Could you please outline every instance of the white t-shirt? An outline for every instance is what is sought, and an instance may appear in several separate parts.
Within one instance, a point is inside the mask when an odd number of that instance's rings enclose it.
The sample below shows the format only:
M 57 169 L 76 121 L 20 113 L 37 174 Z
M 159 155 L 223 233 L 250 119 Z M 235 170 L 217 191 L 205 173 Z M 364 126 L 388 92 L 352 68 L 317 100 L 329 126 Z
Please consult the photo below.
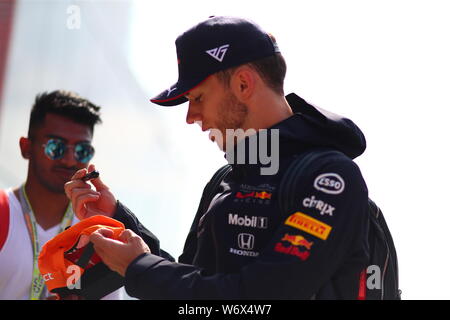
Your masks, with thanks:
M 0 300 L 30 300 L 30 295 L 33 268 L 33 251 L 29 234 L 25 221 L 19 200 L 15 196 L 11 188 L 6 191 L 9 202 L 9 226 L 7 238 L 2 248 L 0 248 Z M 61 226 L 57 225 L 49 229 L 45 230 L 37 223 L 37 232 L 40 248 L 48 241 L 57 235 L 60 227 Z M 102 300 L 118 300 L 123 299 L 123 287 L 104 297 Z M 78 223 L 78 219 L 75 216 L 71 225 Z

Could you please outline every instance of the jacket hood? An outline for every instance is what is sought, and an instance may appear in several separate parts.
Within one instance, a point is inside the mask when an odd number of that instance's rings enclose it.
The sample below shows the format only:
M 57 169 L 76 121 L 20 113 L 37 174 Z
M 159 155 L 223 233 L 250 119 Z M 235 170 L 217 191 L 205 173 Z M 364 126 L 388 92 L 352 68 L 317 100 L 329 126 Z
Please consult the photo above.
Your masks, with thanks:
M 300 97 L 291 92 L 286 98 L 294 113 L 294 115 L 272 127 L 271 129 L 279 129 L 280 140 L 282 148 L 303 149 L 311 147 L 326 147 L 339 150 L 352 159 L 356 158 L 364 152 L 366 147 L 366 141 L 364 135 L 354 122 L 346 118 L 317 107 L 313 106 Z
M 255 157 L 255 152 L 257 149 L 264 154 L 269 150 L 276 152 L 279 156 L 283 158 L 302 153 L 313 148 L 327 148 L 336 150 L 341 152 L 353 160 L 365 151 L 366 145 L 365 137 L 360 129 L 351 120 L 317 107 L 313 106 L 295 94 L 291 93 L 286 98 L 294 113 L 293 115 L 288 118 L 265 130 L 260 130 L 254 135 L 250 135 L 233 146 L 233 149 L 225 152 L 225 157 L 230 165 L 240 165 L 251 168 L 256 164 L 256 168 L 260 166 L 265 166 L 263 159 Z M 279 146 L 272 146 L 275 142 Z

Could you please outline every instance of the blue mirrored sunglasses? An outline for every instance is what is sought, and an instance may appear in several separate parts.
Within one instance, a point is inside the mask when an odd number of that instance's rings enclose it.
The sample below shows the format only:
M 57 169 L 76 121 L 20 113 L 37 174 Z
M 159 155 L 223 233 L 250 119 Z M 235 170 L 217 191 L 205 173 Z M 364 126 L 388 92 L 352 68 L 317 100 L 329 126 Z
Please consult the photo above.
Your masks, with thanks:
M 94 155 L 95 151 L 91 144 L 87 142 L 83 142 L 73 145 L 67 145 L 64 141 L 57 139 L 51 139 L 41 146 L 44 147 L 44 152 L 47 157 L 52 160 L 57 160 L 62 159 L 68 147 L 74 147 L 74 157 L 77 161 L 82 163 L 86 163 L 90 161 Z

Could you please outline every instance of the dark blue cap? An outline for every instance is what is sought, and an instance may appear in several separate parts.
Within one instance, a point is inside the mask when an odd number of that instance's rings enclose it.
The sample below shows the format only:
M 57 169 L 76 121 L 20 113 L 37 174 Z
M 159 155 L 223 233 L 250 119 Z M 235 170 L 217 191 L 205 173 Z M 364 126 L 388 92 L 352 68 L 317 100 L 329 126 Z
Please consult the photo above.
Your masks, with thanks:
M 175 43 L 177 50 L 179 79 L 176 83 L 151 100 L 154 103 L 164 106 L 174 106 L 186 102 L 185 95 L 211 75 L 217 72 L 273 55 L 279 51 L 278 46 L 272 40 L 269 35 L 256 24 L 248 20 L 234 17 L 222 17 L 213 17 L 196 25 L 178 37 Z

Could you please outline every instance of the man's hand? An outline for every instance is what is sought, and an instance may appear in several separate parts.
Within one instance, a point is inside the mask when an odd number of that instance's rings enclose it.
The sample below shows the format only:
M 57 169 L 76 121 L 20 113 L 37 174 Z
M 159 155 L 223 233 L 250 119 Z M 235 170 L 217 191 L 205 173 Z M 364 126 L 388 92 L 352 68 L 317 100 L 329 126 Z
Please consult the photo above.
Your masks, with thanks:
M 119 241 L 110 239 L 113 233 L 110 229 L 102 228 L 90 235 L 90 240 L 94 245 L 95 250 L 102 260 L 111 270 L 115 271 L 124 277 L 129 264 L 136 258 L 143 253 L 151 253 L 150 249 L 142 239 L 132 231 L 128 229 L 124 230 L 119 237 Z
M 116 199 L 109 189 L 102 181 L 100 177 L 90 180 L 94 186 L 95 190 L 88 183 L 81 180 L 87 173 L 95 170 L 95 165 L 89 165 L 88 169 L 82 169 L 76 172 L 70 181 L 65 184 L 65 192 L 68 198 L 71 200 L 73 209 L 79 220 L 82 220 L 95 215 L 104 215 L 110 217 L 114 215 L 116 208 Z

